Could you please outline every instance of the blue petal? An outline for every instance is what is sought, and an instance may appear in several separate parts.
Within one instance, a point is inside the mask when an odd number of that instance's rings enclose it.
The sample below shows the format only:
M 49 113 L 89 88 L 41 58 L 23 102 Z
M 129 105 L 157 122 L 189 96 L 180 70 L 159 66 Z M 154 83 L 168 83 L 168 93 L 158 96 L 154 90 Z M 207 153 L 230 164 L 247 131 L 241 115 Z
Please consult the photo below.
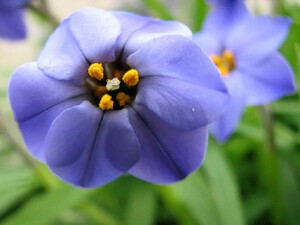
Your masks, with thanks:
M 213 8 L 211 13 L 207 17 L 203 26 L 202 32 L 207 33 L 213 36 L 219 40 L 223 45 L 226 40 L 230 38 L 229 33 L 250 17 L 250 15 L 244 4 L 244 0 L 209 0 L 213 4 Z
M 227 110 L 223 114 L 217 121 L 210 126 L 211 132 L 216 139 L 220 142 L 225 142 L 230 136 L 233 132 L 237 126 L 240 120 L 245 106 L 246 100 L 246 87 L 242 81 L 242 74 L 235 72 L 223 79 L 228 88 L 230 96 L 231 94 L 231 99 L 229 102 Z
M 1 9 L 0 10 L 0 37 L 2 38 L 14 40 L 24 39 L 26 36 L 26 30 L 25 25 L 23 19 L 23 11 L 22 9 L 14 8 L 3 8 Z
M 144 27 L 151 22 L 152 22 L 152 18 L 143 16 L 128 12 L 118 11 L 111 11 L 110 13 L 116 17 L 119 21 L 121 25 L 121 33 L 117 41 L 115 49 L 116 49 L 116 56 L 118 57 L 121 53 L 129 37 L 135 32 L 139 30 Z
M 148 25 L 134 33 L 130 36 L 124 48 L 123 58 L 126 60 L 128 56 L 132 54 L 140 48 L 145 46 L 144 44 L 151 40 L 168 35 L 180 35 L 190 39 L 192 38 L 192 33 L 189 28 L 185 25 L 179 22 L 175 21 L 152 20 L 152 22 L 148 24 Z
M 139 71 L 141 77 L 156 76 L 160 76 L 171 77 L 191 82 L 207 88 L 226 93 L 227 89 L 221 79 L 218 71 L 215 66 L 211 61 L 192 40 L 178 35 L 170 35 L 157 38 L 148 42 L 142 47 L 127 59 L 127 64 Z
M 24 6 L 29 2 L 32 0 L 0 0 L 0 7 L 7 7 L 5 8 L 14 7 L 22 7 Z
M 83 104 L 74 107 L 64 112 L 56 119 L 48 133 L 45 150 L 47 163 L 54 173 L 64 180 L 78 186 L 87 187 L 94 187 L 103 185 L 117 178 L 126 172 L 139 160 L 140 148 L 138 141 L 129 122 L 128 113 L 126 109 L 119 111 L 107 112 L 102 116 L 102 111 L 85 101 Z
M 278 16 L 270 17 L 272 16 L 260 16 L 251 19 L 246 22 L 232 33 L 230 39 L 228 40 L 227 47 L 235 53 L 237 62 L 236 63 L 239 68 L 243 68 L 263 60 L 279 48 L 279 47 L 285 39 L 288 33 L 291 22 L 289 18 Z
M 265 104 L 287 95 L 291 94 L 296 91 L 296 87 L 293 72 L 290 66 L 284 58 L 278 53 L 274 53 L 267 59 L 259 64 L 254 66 L 243 72 L 243 82 L 246 87 L 247 99 L 247 105 L 256 105 Z
M 14 114 L 16 120 L 20 121 L 28 119 L 68 99 L 73 98 L 76 96 L 82 95 L 86 92 L 85 88 L 75 86 L 69 83 L 55 80 L 43 74 L 37 67 L 37 63 L 31 62 L 32 63 L 27 63 L 18 68 L 13 74 L 9 83 L 8 92 L 10 101 Z
M 33 117 L 19 122 L 19 127 L 21 131 L 27 148 L 33 156 L 41 162 L 45 162 L 45 156 L 44 145 L 45 141 L 48 131 L 52 124 L 55 120 L 63 111 L 68 109 L 74 106 L 79 104 L 85 100 L 85 97 L 79 96 L 80 97 L 73 98 L 62 102 L 33 116 Z
M 210 124 L 222 114 L 226 107 L 228 100 L 228 95 L 225 93 L 217 91 L 176 79 L 155 76 L 153 77 L 144 78 L 140 81 L 139 90 L 133 105 L 142 116 L 145 111 L 145 107 L 172 127 L 179 129 L 189 130 L 198 128 Z
M 121 32 L 121 26 L 118 20 L 110 13 L 103 11 L 99 9 L 83 9 L 76 12 L 70 17 L 70 28 L 73 34 L 75 39 L 79 46 L 81 50 L 90 63 L 104 63 L 111 62 L 115 60 L 116 43 L 119 36 Z
M 149 111 L 142 117 L 133 110 L 131 108 L 130 113 L 130 120 L 141 145 L 141 158 L 137 164 L 129 171 L 130 174 L 144 180 L 160 184 L 167 184 L 181 180 L 189 174 L 199 168 L 203 161 L 206 152 L 207 138 L 207 128 L 205 127 L 190 131 L 176 130 L 169 126 Z
M 213 35 L 208 33 L 209 32 L 201 32 L 199 33 L 194 35 L 193 38 L 193 39 L 196 43 L 205 53 L 209 55 L 214 54 L 219 54 L 225 49 L 223 49 L 224 47 L 220 41 L 219 42 L 218 38 Z
M 87 76 L 88 64 L 86 60 L 74 39 L 70 30 L 69 25 L 69 20 L 65 20 L 54 32 L 50 37 L 47 42 L 38 59 L 38 65 L 41 70 L 46 74 L 51 77 L 58 80 L 70 80 L 78 84 L 82 84 Z

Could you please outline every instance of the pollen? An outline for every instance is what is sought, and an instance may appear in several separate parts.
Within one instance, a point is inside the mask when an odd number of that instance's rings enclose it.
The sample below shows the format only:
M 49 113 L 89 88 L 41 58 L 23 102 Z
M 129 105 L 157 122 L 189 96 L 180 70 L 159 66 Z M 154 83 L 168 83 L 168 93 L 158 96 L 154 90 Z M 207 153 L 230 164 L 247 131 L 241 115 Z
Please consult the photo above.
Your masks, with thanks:
M 104 71 L 103 67 L 101 63 L 95 63 L 89 66 L 91 67 L 88 68 L 88 72 L 91 77 L 96 79 L 100 81 L 103 79 L 104 75 Z
M 122 79 L 125 84 L 131 87 L 137 85 L 139 81 L 139 74 L 137 70 L 133 69 L 132 69 L 128 71 L 124 74 L 124 75 Z
M 96 86 L 94 89 L 94 93 L 97 98 L 101 99 L 103 95 L 104 95 L 108 92 L 105 86 Z
M 119 92 L 116 97 L 116 98 L 119 103 L 119 105 L 123 107 L 124 106 L 128 103 L 130 102 L 130 96 L 125 94 L 124 92 Z
M 113 101 L 111 96 L 107 94 L 105 94 L 101 99 L 99 105 L 99 107 L 103 110 L 112 110 L 114 105 L 114 101 Z
M 120 83 L 121 83 L 119 79 L 117 78 L 113 78 L 112 80 L 108 79 L 107 81 L 106 88 L 108 91 L 112 91 L 117 90 L 120 88 Z
M 235 69 L 235 60 L 233 52 L 232 52 L 229 50 L 224 50 L 221 55 L 215 54 L 210 56 L 211 59 L 218 68 L 219 71 L 222 77 L 227 77 L 231 71 Z

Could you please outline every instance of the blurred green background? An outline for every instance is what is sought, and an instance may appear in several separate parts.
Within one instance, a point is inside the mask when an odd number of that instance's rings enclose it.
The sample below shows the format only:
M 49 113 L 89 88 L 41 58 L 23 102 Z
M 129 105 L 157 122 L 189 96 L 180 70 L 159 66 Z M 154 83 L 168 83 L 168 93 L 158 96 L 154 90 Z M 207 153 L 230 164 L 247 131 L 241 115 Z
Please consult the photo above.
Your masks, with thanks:
M 33 10 L 27 10 L 26 17 L 29 35 L 27 40 L 19 42 L 9 42 L 0 40 L 0 209 L 0 224 L 7 225 L 155 225 L 163 225 L 212 225 L 275 224 L 300 225 L 300 114 L 299 93 L 263 107 L 252 107 L 247 109 L 237 131 L 225 145 L 219 145 L 211 137 L 206 159 L 202 168 L 180 183 L 168 186 L 158 186 L 141 181 L 129 176 L 125 176 L 101 188 L 89 190 L 75 188 L 60 181 L 44 166 L 28 155 L 17 127 L 13 120 L 6 93 L 9 76 L 16 67 L 25 62 L 35 60 L 47 38 L 54 28 L 47 15 Z M 126 0 L 122 1 L 114 0 L 50 0 L 42 1 L 34 4 L 48 4 L 49 12 L 60 21 L 73 11 L 82 7 L 92 6 L 104 9 L 122 9 L 162 18 L 179 20 L 189 25 L 194 32 L 198 31 L 209 9 L 203 0 Z M 294 19 L 290 34 L 281 51 L 287 58 L 295 71 L 298 87 L 300 86 L 300 1 L 294 0 L 254 0 L 246 2 L 253 13 L 269 13 L 287 15 Z

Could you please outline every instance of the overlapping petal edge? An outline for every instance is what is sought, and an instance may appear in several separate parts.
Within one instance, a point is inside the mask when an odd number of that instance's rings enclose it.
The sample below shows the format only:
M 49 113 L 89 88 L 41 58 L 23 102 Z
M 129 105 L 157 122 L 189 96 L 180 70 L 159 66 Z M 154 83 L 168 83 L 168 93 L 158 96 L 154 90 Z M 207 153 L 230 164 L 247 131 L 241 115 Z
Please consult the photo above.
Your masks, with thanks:
M 232 97 L 227 111 L 211 127 L 212 134 L 221 142 L 225 142 L 231 135 L 238 124 L 242 115 L 244 107 L 248 105 L 258 105 L 265 104 L 295 92 L 296 88 L 293 72 L 290 66 L 283 57 L 277 51 L 287 36 L 291 22 L 290 18 L 279 16 L 270 16 L 266 15 L 254 16 L 250 14 L 245 5 L 243 0 L 232 0 L 228 1 L 214 0 L 206 0 L 213 5 L 212 10 L 204 24 L 203 29 L 200 33 L 194 35 L 194 39 L 199 46 L 209 55 L 214 54 L 218 54 L 225 49 L 230 50 L 235 57 L 236 69 L 223 79 Z
M 207 125 L 215 120 L 224 110 L 228 99 L 227 90 L 210 60 L 197 48 L 191 38 L 191 31 L 183 24 L 173 21 L 160 21 L 125 12 L 107 12 L 97 9 L 85 9 L 76 12 L 63 22 L 50 37 L 36 62 L 28 63 L 18 68 L 12 76 L 9 86 L 9 96 L 11 105 L 27 146 L 31 153 L 39 160 L 47 164 L 54 173 L 62 179 L 74 185 L 84 187 L 95 187 L 103 185 L 126 173 L 151 182 L 162 184 L 168 184 L 182 179 L 201 165 L 205 154 L 207 142 Z M 118 111 L 104 111 L 88 102 L 87 91 L 83 85 L 89 64 L 93 62 L 113 62 L 117 57 L 121 57 L 123 61 L 140 72 L 141 80 L 138 93 L 132 105 Z

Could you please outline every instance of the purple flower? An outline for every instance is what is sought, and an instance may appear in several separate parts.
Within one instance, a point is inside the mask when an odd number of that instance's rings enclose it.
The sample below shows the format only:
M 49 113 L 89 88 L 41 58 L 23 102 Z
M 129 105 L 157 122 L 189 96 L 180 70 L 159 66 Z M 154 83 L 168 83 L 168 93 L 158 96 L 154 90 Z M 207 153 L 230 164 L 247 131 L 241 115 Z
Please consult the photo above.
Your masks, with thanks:
M 0 0 L 0 38 L 15 40 L 24 39 L 26 36 L 26 30 L 23 18 L 23 13 L 25 5 L 31 0 Z
M 231 95 L 231 99 L 227 111 L 211 127 L 211 131 L 218 141 L 222 142 L 227 140 L 237 126 L 246 105 L 259 105 L 267 103 L 294 92 L 295 88 L 293 73 L 289 65 L 280 53 L 277 52 L 278 48 L 285 39 L 291 22 L 289 18 L 278 16 L 253 16 L 247 11 L 243 0 L 212 0 L 208 1 L 213 5 L 213 10 L 209 15 L 205 22 L 203 31 L 195 35 L 194 39 L 199 46 L 211 57 L 212 61 L 216 64 Z
M 55 174 L 65 181 L 77 186 L 92 187 L 103 185 L 127 173 L 150 182 L 165 184 L 174 182 L 182 179 L 200 166 L 204 158 L 207 142 L 207 125 L 221 115 L 228 99 L 227 89 L 220 78 L 217 70 L 213 64 L 191 39 L 192 35 L 190 30 L 180 22 L 156 20 L 126 12 L 107 12 L 97 9 L 85 9 L 76 12 L 63 22 L 50 37 L 36 62 L 27 63 L 16 70 L 12 76 L 9 87 L 9 97 L 16 121 L 18 122 L 26 144 L 32 155 L 42 162 L 46 163 Z

